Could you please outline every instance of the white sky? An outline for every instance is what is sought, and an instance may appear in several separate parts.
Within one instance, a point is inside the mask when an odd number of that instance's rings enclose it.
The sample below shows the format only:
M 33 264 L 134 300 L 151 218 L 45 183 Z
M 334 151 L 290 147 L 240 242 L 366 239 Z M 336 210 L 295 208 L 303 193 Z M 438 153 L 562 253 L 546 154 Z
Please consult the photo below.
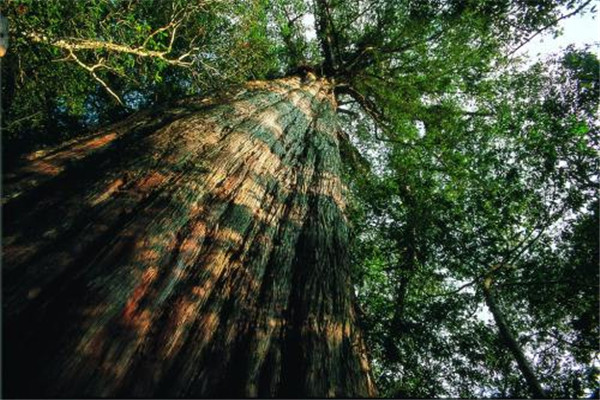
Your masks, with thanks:
M 307 40 L 311 40 L 316 39 L 315 25 L 315 21 L 314 16 L 312 13 L 308 12 L 309 13 L 304 14 L 302 18 L 302 22 L 305 28 L 305 32 L 304 33 Z
M 562 50 L 571 44 L 581 47 L 587 44 L 594 45 L 594 51 L 599 55 L 600 33 L 600 27 L 598 23 L 599 19 L 600 7 L 595 13 L 591 13 L 589 10 L 596 1 L 587 7 L 583 14 L 579 13 L 559 22 L 559 26 L 563 31 L 562 35 L 554 39 L 551 34 L 547 32 L 542 33 L 536 37 L 517 52 L 516 55 L 528 55 L 533 60 L 543 59 L 547 56 Z M 567 14 L 569 11 L 564 10 L 562 14 Z

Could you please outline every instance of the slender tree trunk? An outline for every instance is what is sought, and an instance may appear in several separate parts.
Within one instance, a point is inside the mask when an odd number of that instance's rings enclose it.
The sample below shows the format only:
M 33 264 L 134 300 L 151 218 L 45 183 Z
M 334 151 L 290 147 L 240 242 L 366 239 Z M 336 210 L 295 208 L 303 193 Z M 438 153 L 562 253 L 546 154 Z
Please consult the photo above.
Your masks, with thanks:
M 140 113 L 104 131 L 53 150 L 34 154 L 18 170 L 5 176 L 3 273 L 4 395 L 12 396 L 214 397 L 218 396 L 351 397 L 376 395 L 357 323 L 347 261 L 347 228 L 333 96 L 327 81 L 292 78 L 268 82 L 252 82 L 240 93 L 222 100 L 183 101 L 172 107 Z
M 492 281 L 491 277 L 487 277 L 484 281 L 482 287 L 485 301 L 491 313 L 498 328 L 501 339 L 506 345 L 516 361 L 520 371 L 524 377 L 531 392 L 534 398 L 545 398 L 547 397 L 538 380 L 530 364 L 511 331 L 505 318 L 502 312 L 498 306 L 491 288 Z

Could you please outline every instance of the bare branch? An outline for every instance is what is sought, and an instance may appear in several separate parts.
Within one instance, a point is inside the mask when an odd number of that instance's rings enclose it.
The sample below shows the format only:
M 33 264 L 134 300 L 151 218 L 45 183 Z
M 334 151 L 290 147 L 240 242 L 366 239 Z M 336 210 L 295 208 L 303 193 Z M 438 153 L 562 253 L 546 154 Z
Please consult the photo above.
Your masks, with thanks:
M 73 52 L 72 50 L 69 50 L 70 54 L 69 55 L 73 60 L 83 68 L 90 72 L 94 79 L 101 84 L 110 95 L 114 97 L 121 106 L 124 106 L 123 102 L 117 94 L 109 87 L 107 83 L 102 80 L 95 72 L 96 69 L 105 66 L 101 62 L 91 67 L 82 62 Z
M 561 16 L 554 20 L 550 23 L 541 28 L 535 32 L 524 41 L 515 48 L 509 51 L 508 56 L 512 55 L 528 43 L 538 35 L 548 29 L 556 25 L 557 23 L 578 13 L 590 4 L 592 0 L 588 0 L 583 4 L 572 12 Z
M 346 114 L 355 118 L 358 118 L 358 114 L 356 112 L 346 109 L 338 107 L 336 110 L 336 111 L 341 113 Z
M 167 55 L 171 52 L 171 47 L 166 51 L 149 50 L 142 47 L 135 48 L 125 45 L 97 40 L 83 39 L 72 39 L 68 40 L 62 39 L 53 40 L 41 34 L 33 32 L 26 34 L 26 37 L 37 43 L 42 43 L 67 50 L 71 51 L 84 50 L 105 50 L 120 53 L 130 54 L 142 57 L 159 59 L 171 65 L 183 67 L 190 67 L 193 62 L 185 62 L 178 59 L 168 58 Z M 171 46 L 174 39 L 174 30 L 173 32 L 170 45 Z
M 38 111 L 33 114 L 17 119 L 8 124 L 5 128 L 9 130 L 12 126 L 17 125 L 22 122 L 32 119 L 43 113 L 40 111 Z
M 156 35 L 169 29 L 174 25 L 173 21 L 170 22 L 170 23 L 162 27 L 157 29 L 148 35 L 148 36 L 144 41 L 141 47 L 141 48 L 145 48 L 149 40 L 153 38 Z
M 483 278 L 483 276 L 478 276 L 478 277 L 454 290 L 434 295 L 431 297 L 441 297 L 453 295 L 459 292 L 468 287 L 475 285 L 479 280 Z

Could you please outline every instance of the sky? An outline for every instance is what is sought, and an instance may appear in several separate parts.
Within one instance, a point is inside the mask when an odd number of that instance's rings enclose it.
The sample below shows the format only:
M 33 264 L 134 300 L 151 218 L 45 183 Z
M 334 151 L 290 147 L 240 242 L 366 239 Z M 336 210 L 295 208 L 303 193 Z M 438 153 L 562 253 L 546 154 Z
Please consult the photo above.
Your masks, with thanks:
M 521 48 L 516 54 L 519 55 L 528 55 L 532 61 L 544 59 L 549 55 L 557 52 L 572 44 L 580 47 L 587 44 L 594 45 L 594 51 L 600 55 L 600 7 L 593 13 L 588 11 L 594 3 L 599 4 L 595 1 L 586 8 L 587 12 L 583 14 L 579 13 L 559 22 L 559 26 L 563 31 L 562 35 L 554 39 L 551 33 L 546 32 L 539 35 L 530 42 Z M 565 10 L 563 14 L 569 13 Z

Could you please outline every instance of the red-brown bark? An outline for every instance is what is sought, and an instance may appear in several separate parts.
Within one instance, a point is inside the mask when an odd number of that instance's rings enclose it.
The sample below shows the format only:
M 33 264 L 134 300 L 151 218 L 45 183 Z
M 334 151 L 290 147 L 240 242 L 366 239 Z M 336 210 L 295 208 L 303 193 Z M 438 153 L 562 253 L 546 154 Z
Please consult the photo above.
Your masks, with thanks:
M 53 150 L 34 154 L 20 167 L 4 177 L 3 322 L 4 391 L 7 396 L 114 396 L 118 397 L 313 396 L 373 396 L 375 392 L 355 314 L 346 253 L 347 234 L 334 101 L 327 80 L 304 82 L 298 77 L 268 82 L 252 82 L 241 93 L 222 100 L 186 101 L 172 107 L 140 113 L 108 129 Z

